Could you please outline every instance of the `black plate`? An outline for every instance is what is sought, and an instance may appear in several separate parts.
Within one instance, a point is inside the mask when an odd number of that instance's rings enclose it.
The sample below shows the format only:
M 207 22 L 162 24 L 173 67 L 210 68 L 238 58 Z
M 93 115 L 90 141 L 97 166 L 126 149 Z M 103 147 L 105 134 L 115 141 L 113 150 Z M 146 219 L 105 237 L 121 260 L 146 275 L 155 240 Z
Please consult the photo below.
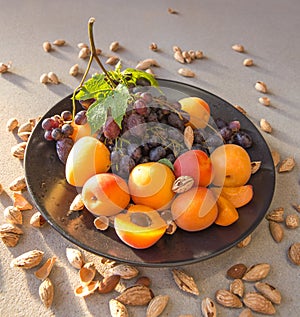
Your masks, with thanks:
M 272 158 L 268 146 L 259 132 L 249 119 L 227 102 L 219 97 L 199 88 L 173 81 L 165 80 L 159 80 L 159 84 L 163 87 L 174 89 L 188 95 L 201 97 L 210 105 L 213 118 L 221 117 L 226 120 L 239 120 L 243 129 L 252 136 L 254 143 L 248 152 L 253 161 L 262 161 L 262 168 L 252 176 L 249 183 L 253 185 L 254 191 L 254 196 L 251 202 L 240 209 L 240 217 L 238 221 L 230 226 L 224 227 L 213 225 L 207 229 L 202 231 L 191 233 L 178 229 L 174 235 L 166 235 L 150 248 L 142 250 L 136 250 L 129 247 L 119 240 L 112 226 L 106 232 L 99 232 L 94 228 L 92 215 L 86 211 L 74 213 L 70 216 L 66 215 L 71 202 L 77 193 L 76 188 L 66 182 L 64 172 L 64 166 L 59 160 L 57 156 L 54 143 L 44 140 L 41 124 L 42 120 L 38 123 L 29 140 L 25 156 L 25 171 L 28 189 L 38 209 L 51 225 L 63 236 L 75 244 L 93 253 L 115 260 L 143 266 L 169 266 L 189 264 L 204 260 L 217 255 L 229 249 L 245 238 L 256 228 L 263 218 L 272 200 L 275 183 L 275 172 Z M 43 116 L 48 117 L 72 108 L 70 95 L 59 102 Z

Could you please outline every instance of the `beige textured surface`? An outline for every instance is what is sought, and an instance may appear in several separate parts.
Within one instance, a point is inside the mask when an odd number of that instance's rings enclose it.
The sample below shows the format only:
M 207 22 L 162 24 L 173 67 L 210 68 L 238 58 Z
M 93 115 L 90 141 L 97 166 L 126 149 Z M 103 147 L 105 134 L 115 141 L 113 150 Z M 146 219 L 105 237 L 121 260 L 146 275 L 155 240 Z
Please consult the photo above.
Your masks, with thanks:
M 287 214 L 295 212 L 291 204 L 300 204 L 299 184 L 300 142 L 299 124 L 300 118 L 300 58 L 299 28 L 300 5 L 298 0 L 240 1 L 236 0 L 142 1 L 91 0 L 87 1 L 10 1 L 2 0 L 0 14 L 0 62 L 12 61 L 12 68 L 10 73 L 0 75 L 0 148 L 0 182 L 6 191 L 0 195 L 0 223 L 4 222 L 2 209 L 11 204 L 12 192 L 8 189 L 9 183 L 16 177 L 23 174 L 22 162 L 10 156 L 10 148 L 18 142 L 18 138 L 4 130 L 7 120 L 15 116 L 20 122 L 41 115 L 66 95 L 70 94 L 79 81 L 68 74 L 68 69 L 77 62 L 83 71 L 86 62 L 77 58 L 77 42 L 88 42 L 86 25 L 90 16 L 96 17 L 95 32 L 97 45 L 107 53 L 111 41 L 119 41 L 124 49 L 119 52 L 125 66 L 135 66 L 139 60 L 150 57 L 157 59 L 161 67 L 154 70 L 159 77 L 178 80 L 206 89 L 230 102 L 244 107 L 255 126 L 261 118 L 267 119 L 275 129 L 272 135 L 262 133 L 271 148 L 279 151 L 282 158 L 293 156 L 297 164 L 293 172 L 277 175 L 275 195 L 270 209 L 283 206 Z M 16 248 L 7 248 L 0 242 L 0 316 L 10 317 L 21 316 L 109 316 L 108 301 L 113 295 L 96 294 L 84 300 L 75 297 L 73 290 L 79 282 L 76 270 L 67 263 L 65 248 L 73 246 L 48 225 L 41 229 L 30 228 L 29 221 L 34 210 L 24 212 L 24 234 Z M 176 288 L 169 268 L 140 268 L 141 274 L 151 277 L 153 289 L 156 294 L 169 294 L 170 301 L 162 316 L 178 316 L 185 313 L 200 316 L 200 300 L 207 296 L 214 298 L 216 289 L 229 287 L 229 282 L 225 277 L 226 269 L 239 262 L 249 265 L 261 262 L 271 263 L 271 271 L 266 281 L 278 287 L 283 297 L 282 304 L 277 307 L 277 316 L 298 317 L 300 309 L 299 292 L 300 270 L 287 259 L 287 250 L 291 243 L 300 241 L 300 229 L 286 230 L 284 240 L 278 245 L 271 239 L 265 219 L 254 232 L 251 244 L 245 249 L 234 248 L 221 255 L 204 262 L 187 266 L 183 268 L 193 276 L 200 289 L 200 297 L 189 296 Z M 54 302 L 51 309 L 45 309 L 38 298 L 39 281 L 34 277 L 33 272 L 10 268 L 10 261 L 19 254 L 35 248 L 43 250 L 46 258 L 56 254 L 58 260 L 51 275 L 55 288 Z M 182 78 L 176 73 L 180 65 L 172 59 L 172 45 L 178 45 L 184 49 L 201 49 L 206 57 L 190 65 L 197 76 L 193 79 Z M 270 91 L 271 107 L 265 107 L 258 103 L 259 93 L 253 88 L 257 79 L 266 82 Z M 40 74 L 54 70 L 62 84 L 45 86 L 39 83 Z M 49 53 L 43 51 L 42 42 L 63 38 L 68 44 Z M 239 316 L 240 310 L 225 309 L 218 305 L 219 316 Z M 145 308 L 130 308 L 130 317 L 145 316 Z M 247 51 L 243 54 L 235 52 L 230 47 L 236 43 L 242 43 Z M 253 58 L 255 66 L 247 68 L 242 65 L 244 58 Z M 157 42 L 160 52 L 153 52 L 148 49 L 150 42 Z M 180 13 L 174 16 L 167 12 L 170 6 Z M 97 261 L 94 255 L 84 252 L 87 259 Z M 251 285 L 247 283 L 247 290 L 253 289 Z

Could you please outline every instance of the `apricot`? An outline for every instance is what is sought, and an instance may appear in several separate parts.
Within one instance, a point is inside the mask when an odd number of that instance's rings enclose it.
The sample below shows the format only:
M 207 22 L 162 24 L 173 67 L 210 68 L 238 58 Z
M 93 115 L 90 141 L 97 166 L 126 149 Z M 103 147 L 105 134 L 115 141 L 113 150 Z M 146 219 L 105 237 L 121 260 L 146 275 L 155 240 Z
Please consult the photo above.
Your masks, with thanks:
M 126 181 L 120 177 L 112 173 L 101 173 L 93 176 L 86 181 L 82 189 L 82 199 L 86 208 L 93 214 L 96 216 L 111 216 L 116 214 L 120 212 L 128 206 L 130 199 L 129 190 Z
M 69 184 L 75 186 L 82 187 L 87 180 L 92 176 L 99 173 L 103 173 L 108 171 L 110 167 L 110 153 L 106 145 L 95 138 L 90 136 L 84 136 L 75 142 L 69 154 L 66 162 L 65 171 L 66 178 Z
M 142 249 L 147 248 L 155 244 L 164 234 L 168 225 L 166 223 L 157 211 L 147 206 L 141 205 L 133 205 L 128 208 L 127 212 L 116 215 L 114 219 L 114 224 L 115 230 L 120 239 L 126 244 L 134 248 L 138 249 Z
M 177 226 L 184 230 L 189 231 L 197 231 L 202 230 L 212 225 L 217 217 L 218 213 L 218 209 L 216 204 L 216 200 L 213 193 L 210 189 L 203 187 L 194 187 L 188 191 L 178 195 L 172 203 L 171 208 L 172 216 Z
M 194 183 L 196 186 L 207 187 L 211 182 L 213 174 L 212 164 L 210 159 L 204 151 L 200 150 L 191 150 L 182 154 L 175 160 L 174 165 L 174 173 L 176 177 L 183 176 L 190 176 L 194 179 Z
M 128 184 L 131 197 L 134 203 L 148 206 L 157 210 L 163 209 L 168 207 L 175 194 L 172 190 L 172 186 L 174 182 L 175 177 L 172 171 L 169 167 L 164 164 L 156 162 L 149 162 L 136 165 L 131 172 L 129 176 Z
M 243 206 L 249 203 L 253 197 L 253 186 L 249 184 L 245 185 L 236 187 L 223 187 L 221 191 L 221 195 L 231 202 L 234 206 L 236 208 L 242 207 Z
M 178 101 L 181 105 L 181 109 L 189 114 L 190 118 L 189 122 L 188 124 L 192 126 L 194 128 L 204 128 L 206 127 L 210 117 L 210 108 L 208 104 L 202 99 L 198 97 L 187 97 L 180 100 Z
M 219 196 L 218 200 L 217 198 L 218 215 L 215 221 L 215 224 L 222 226 L 228 226 L 232 224 L 238 220 L 239 218 L 239 214 L 237 210 L 231 202 L 224 197 L 223 196 Z
M 75 143 L 77 141 L 84 136 L 91 136 L 91 128 L 89 124 L 90 123 L 87 123 L 83 125 L 78 125 L 74 123 L 74 121 L 70 124 L 73 126 L 74 130 L 73 135 L 72 133 L 71 137 Z
M 213 166 L 214 174 L 212 183 L 217 186 L 234 187 L 245 185 L 248 181 L 251 175 L 251 160 L 246 150 L 239 145 L 231 144 L 227 144 L 220 146 L 213 151 L 210 157 Z

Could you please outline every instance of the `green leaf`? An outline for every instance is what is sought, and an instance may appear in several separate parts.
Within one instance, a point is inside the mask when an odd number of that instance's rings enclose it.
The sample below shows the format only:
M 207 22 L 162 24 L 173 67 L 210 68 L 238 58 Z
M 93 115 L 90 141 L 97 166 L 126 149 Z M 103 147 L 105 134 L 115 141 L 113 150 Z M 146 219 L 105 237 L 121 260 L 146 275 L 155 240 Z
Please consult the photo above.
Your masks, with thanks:
M 110 93 L 106 96 L 98 96 L 98 99 L 91 105 L 87 111 L 87 118 L 89 123 L 91 127 L 92 133 L 96 132 L 99 129 L 105 124 L 109 110 L 115 122 L 119 125 L 121 129 L 121 124 L 124 116 L 126 112 L 128 102 L 130 95 L 127 87 L 123 85 L 118 85 L 116 89 L 110 91 Z
M 111 91 L 111 88 L 109 84 L 105 78 L 105 74 L 94 74 L 92 78 L 88 79 L 81 88 L 81 90 L 76 94 L 75 99 L 78 100 L 85 100 L 93 98 L 97 99 L 97 98 L 100 94 L 105 95 Z
M 171 161 L 165 158 L 161 158 L 163 159 L 158 160 L 158 162 L 167 166 L 173 171 L 174 171 L 174 167 Z
M 115 121 L 121 129 L 121 124 L 124 116 L 126 113 L 127 108 L 128 104 L 128 100 L 130 99 L 130 94 L 127 87 L 123 85 L 118 85 L 116 89 L 115 88 L 114 93 L 107 98 L 107 102 L 110 104 L 108 106 L 111 110 L 111 114 Z
M 96 100 L 88 109 L 86 115 L 87 115 L 87 119 L 90 125 L 92 134 L 93 134 L 99 129 L 103 126 L 106 121 L 107 117 L 107 108 L 105 108 L 105 99 L 100 99 Z
M 130 79 L 127 80 L 127 83 L 132 83 L 135 85 L 136 85 L 136 81 L 140 78 L 144 78 L 148 80 L 150 82 L 151 86 L 158 87 L 158 83 L 154 77 L 154 76 L 144 71 L 131 68 L 126 68 L 122 73 L 125 77 L 129 77 Z

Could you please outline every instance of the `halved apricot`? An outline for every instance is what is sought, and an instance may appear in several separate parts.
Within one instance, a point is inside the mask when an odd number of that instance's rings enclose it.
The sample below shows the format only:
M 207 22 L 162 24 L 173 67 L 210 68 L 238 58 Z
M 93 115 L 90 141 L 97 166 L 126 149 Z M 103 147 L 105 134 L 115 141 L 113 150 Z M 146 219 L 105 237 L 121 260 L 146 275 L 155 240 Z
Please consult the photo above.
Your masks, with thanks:
M 223 187 L 221 191 L 221 195 L 231 202 L 234 206 L 236 208 L 242 207 L 243 206 L 250 202 L 253 197 L 253 186 L 249 184 L 247 185 L 235 187 Z
M 215 221 L 215 224 L 222 226 L 228 226 L 232 224 L 239 219 L 239 215 L 237 210 L 231 202 L 224 197 L 223 196 L 219 196 L 217 200 L 218 211 L 218 215 Z
M 157 211 L 147 206 L 141 205 L 131 205 L 125 213 L 121 213 L 115 216 L 114 223 L 115 230 L 120 239 L 126 244 L 134 248 L 139 249 L 144 249 L 149 247 L 153 245 L 162 237 L 166 230 L 167 226 L 166 222 L 162 218 Z

